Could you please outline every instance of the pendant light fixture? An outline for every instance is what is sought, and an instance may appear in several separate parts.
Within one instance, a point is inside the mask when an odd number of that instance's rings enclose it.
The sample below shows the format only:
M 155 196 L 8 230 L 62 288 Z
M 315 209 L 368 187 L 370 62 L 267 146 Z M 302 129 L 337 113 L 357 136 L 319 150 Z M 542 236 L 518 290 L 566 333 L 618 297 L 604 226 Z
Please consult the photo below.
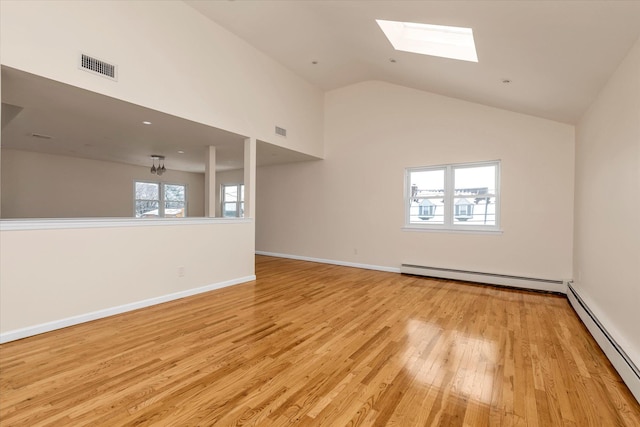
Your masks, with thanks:
M 156 155 L 151 155 L 152 161 L 152 166 L 150 170 L 151 174 L 156 174 L 160 176 L 165 172 L 166 172 L 166 167 L 165 169 L 164 161 L 165 157 L 164 156 Z M 158 162 L 158 166 L 155 165 L 156 159 Z

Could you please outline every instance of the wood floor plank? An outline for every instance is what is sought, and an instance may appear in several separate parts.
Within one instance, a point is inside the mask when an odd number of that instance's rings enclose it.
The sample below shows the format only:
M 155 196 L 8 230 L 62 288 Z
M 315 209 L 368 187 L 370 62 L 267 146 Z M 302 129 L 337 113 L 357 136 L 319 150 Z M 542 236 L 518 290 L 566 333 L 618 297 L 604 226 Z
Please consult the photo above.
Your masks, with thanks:
M 640 407 L 566 301 L 562 296 L 261 256 L 255 258 L 258 280 L 0 345 L 0 426 L 143 426 L 147 425 L 298 426 L 640 426 Z

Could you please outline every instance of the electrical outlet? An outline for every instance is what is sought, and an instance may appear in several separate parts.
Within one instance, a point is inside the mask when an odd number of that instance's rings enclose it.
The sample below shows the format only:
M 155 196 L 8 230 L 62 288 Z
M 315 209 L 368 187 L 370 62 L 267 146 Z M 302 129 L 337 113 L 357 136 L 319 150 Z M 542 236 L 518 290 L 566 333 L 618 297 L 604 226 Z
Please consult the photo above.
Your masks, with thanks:
M 185 275 L 185 267 L 183 266 L 179 266 L 177 270 L 178 277 L 184 277 Z

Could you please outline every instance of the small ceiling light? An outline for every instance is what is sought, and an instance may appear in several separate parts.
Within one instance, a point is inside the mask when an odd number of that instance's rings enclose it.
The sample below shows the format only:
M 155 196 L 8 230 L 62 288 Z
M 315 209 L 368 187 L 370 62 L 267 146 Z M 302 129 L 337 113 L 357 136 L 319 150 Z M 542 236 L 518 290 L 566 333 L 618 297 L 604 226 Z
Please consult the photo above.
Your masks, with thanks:
M 382 31 L 396 50 L 440 57 L 474 62 L 478 62 L 472 28 L 446 26 L 417 23 L 380 20 L 376 20 Z
M 151 155 L 152 160 L 153 164 L 150 170 L 151 174 L 156 174 L 160 176 L 166 171 L 166 169 L 164 165 L 164 161 L 165 157 L 164 156 L 156 155 Z M 158 161 L 158 166 L 157 168 L 155 164 L 156 160 Z
M 142 123 L 146 125 L 150 125 L 153 123 L 149 121 L 143 121 Z
M 507 84 L 509 84 L 513 81 L 509 79 L 502 79 L 502 83 Z
M 392 63 L 396 63 L 397 62 L 394 58 L 390 58 L 389 61 Z
M 182 150 L 177 151 L 178 154 L 182 154 L 186 153 Z
M 313 65 L 317 65 L 318 63 L 318 61 L 313 61 L 311 62 Z

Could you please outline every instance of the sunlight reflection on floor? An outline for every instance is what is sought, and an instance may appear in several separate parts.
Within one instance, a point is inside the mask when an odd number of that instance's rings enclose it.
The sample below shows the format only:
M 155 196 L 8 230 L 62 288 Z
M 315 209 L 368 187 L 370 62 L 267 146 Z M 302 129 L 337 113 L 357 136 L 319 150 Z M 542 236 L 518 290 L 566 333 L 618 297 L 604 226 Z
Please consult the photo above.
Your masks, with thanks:
M 495 370 L 494 364 L 498 355 L 498 347 L 495 341 L 484 338 L 472 337 L 460 331 L 449 331 L 443 334 L 443 329 L 436 324 L 416 319 L 410 319 L 406 326 L 408 340 L 408 344 L 403 357 L 404 366 L 414 375 L 414 381 L 424 385 L 443 389 L 445 393 L 458 395 L 465 398 L 485 404 L 490 404 Z

